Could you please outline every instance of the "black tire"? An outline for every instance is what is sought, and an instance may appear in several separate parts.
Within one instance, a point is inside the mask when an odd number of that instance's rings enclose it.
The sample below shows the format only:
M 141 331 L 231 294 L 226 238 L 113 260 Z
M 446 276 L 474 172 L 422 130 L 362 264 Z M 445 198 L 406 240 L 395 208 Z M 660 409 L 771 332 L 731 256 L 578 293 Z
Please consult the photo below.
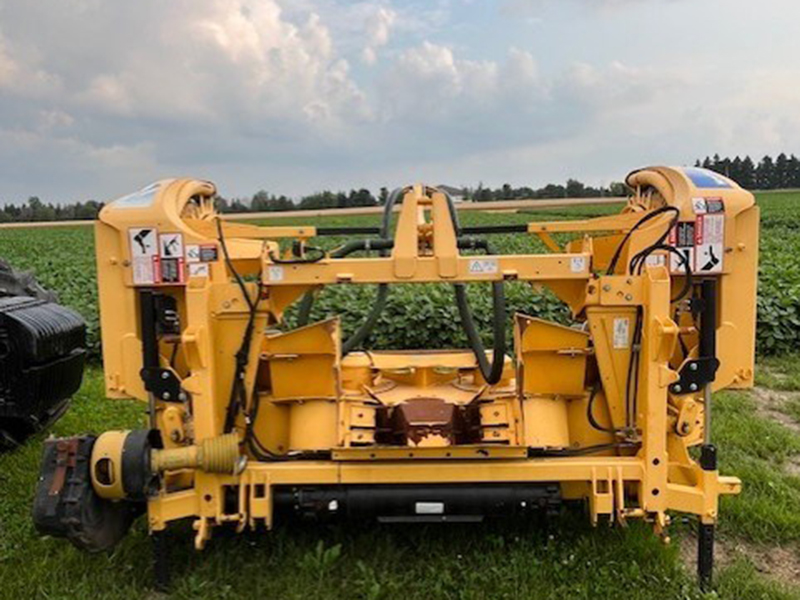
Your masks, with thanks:
M 18 399 L 4 376 L 0 373 L 0 401 L 11 401 L 10 410 L 6 409 L 0 416 L 0 452 L 11 449 L 19 445 L 32 435 L 46 428 L 58 419 L 68 407 L 69 399 L 67 393 L 63 398 L 50 400 L 46 406 L 38 405 L 27 410 L 24 405 L 16 403 Z M 55 293 L 44 288 L 31 273 L 14 270 L 5 260 L 0 259 L 0 299 L 23 297 L 31 298 L 42 303 L 58 304 L 58 299 Z M 12 369 L 12 365 L 20 366 L 8 355 L 15 353 L 13 340 L 0 340 L 0 369 Z M 63 311 L 67 310 L 59 307 Z

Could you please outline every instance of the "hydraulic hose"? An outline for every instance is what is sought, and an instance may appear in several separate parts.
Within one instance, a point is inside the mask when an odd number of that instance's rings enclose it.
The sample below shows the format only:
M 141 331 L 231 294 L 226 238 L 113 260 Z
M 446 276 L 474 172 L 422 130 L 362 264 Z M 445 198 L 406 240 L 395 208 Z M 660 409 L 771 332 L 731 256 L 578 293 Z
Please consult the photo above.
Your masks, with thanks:
M 505 361 L 506 343 L 505 331 L 506 327 L 506 303 L 504 289 L 504 282 L 500 280 L 492 283 L 493 309 L 493 355 L 491 364 L 487 361 L 486 352 L 474 321 L 471 309 L 468 302 L 465 283 L 453 284 L 456 302 L 462 325 L 482 375 L 488 384 L 493 385 L 500 381 Z M 485 240 L 474 240 L 460 237 L 461 229 L 456 209 L 451 197 L 447 193 L 443 192 L 447 202 L 448 209 L 455 232 L 458 239 L 458 247 L 465 248 L 472 247 L 484 250 L 488 254 L 492 254 L 488 244 Z
M 393 240 L 388 238 L 393 208 L 405 188 L 395 188 L 388 197 L 382 215 L 382 222 L 379 232 L 381 238 L 372 240 L 355 240 L 347 243 L 330 254 L 331 258 L 342 258 L 356 251 L 369 250 L 379 250 L 381 256 L 385 256 L 385 251 L 393 247 Z M 373 329 L 385 306 L 389 293 L 389 285 L 384 283 L 379 285 L 375 300 L 366 319 L 350 337 L 342 343 L 342 356 L 345 356 L 361 344 Z M 298 326 L 304 326 L 308 324 L 314 300 L 313 292 L 307 292 L 301 302 L 298 318 Z M 332 233 L 333 229 L 324 233 Z
M 354 349 L 359 346 L 372 330 L 384 309 L 389 293 L 389 284 L 383 283 L 379 285 L 374 303 L 366 319 L 351 337 L 342 344 L 342 356 L 345 356 Z M 393 240 L 388 239 L 393 209 L 397 201 L 403 192 L 405 188 L 395 188 L 388 197 L 383 212 L 380 233 L 381 241 L 389 241 L 393 246 Z M 380 250 L 380 256 L 385 256 L 385 250 L 392 246 Z M 372 243 L 379 241 L 375 239 Z

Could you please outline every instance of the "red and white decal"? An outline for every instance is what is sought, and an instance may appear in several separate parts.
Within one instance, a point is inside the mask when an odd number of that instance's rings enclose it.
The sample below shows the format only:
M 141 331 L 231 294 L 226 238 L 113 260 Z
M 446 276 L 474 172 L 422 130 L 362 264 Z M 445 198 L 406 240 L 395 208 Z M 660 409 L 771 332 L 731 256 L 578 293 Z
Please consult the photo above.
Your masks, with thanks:
M 167 233 L 159 235 L 160 275 L 160 282 L 167 285 L 182 284 L 185 282 L 185 263 L 183 237 L 181 233 Z
M 695 232 L 695 255 L 694 272 L 699 273 L 718 273 L 723 271 L 724 249 L 724 238 L 725 216 L 721 213 L 713 214 L 709 213 L 697 216 Z

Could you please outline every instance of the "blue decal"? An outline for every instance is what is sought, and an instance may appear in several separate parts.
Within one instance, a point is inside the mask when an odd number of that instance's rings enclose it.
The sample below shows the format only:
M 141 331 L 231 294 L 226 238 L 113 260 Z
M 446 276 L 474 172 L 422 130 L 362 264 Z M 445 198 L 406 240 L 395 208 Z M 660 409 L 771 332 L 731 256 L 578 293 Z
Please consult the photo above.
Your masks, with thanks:
M 710 170 L 696 167 L 687 167 L 682 170 L 697 188 L 732 188 L 731 184 L 720 175 Z

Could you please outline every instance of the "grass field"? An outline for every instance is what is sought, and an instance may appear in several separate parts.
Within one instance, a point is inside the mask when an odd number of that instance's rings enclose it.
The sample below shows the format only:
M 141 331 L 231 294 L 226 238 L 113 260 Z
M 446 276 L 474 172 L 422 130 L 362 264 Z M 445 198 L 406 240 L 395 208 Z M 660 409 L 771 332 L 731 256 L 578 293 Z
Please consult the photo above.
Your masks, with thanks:
M 674 523 L 671 544 L 665 546 L 641 523 L 622 529 L 590 528 L 582 511 L 569 509 L 543 527 L 539 522 L 499 523 L 465 526 L 302 526 L 241 536 L 221 533 L 202 554 L 193 552 L 189 528 L 174 530 L 174 597 L 179 598 L 532 598 L 700 598 L 691 569 L 693 523 Z M 719 535 L 716 589 L 705 597 L 746 599 L 800 598 L 800 554 L 800 356 L 784 353 L 759 359 L 756 390 L 716 394 L 714 438 L 719 447 L 722 473 L 739 475 L 745 483 L 742 495 L 722 501 Z M 0 598 L 138 598 L 153 595 L 149 543 L 141 522 L 112 554 L 86 556 L 62 541 L 36 538 L 30 519 L 31 497 L 38 469 L 41 437 L 0 458 Z M 68 228 L 28 232 L 17 230 L 0 233 L 0 254 L 20 268 L 33 269 L 44 283 L 61 293 L 63 300 L 96 321 L 92 237 L 89 229 Z M 800 264 L 790 248 L 800 248 L 800 194 L 765 194 L 758 198 L 764 210 L 762 274 L 784 283 L 782 298 L 797 299 Z M 100 369 L 92 366 L 70 411 L 53 429 L 58 436 L 141 425 L 144 407 L 135 401 L 104 401 Z M 535 215 L 490 214 L 465 216 L 465 221 L 525 222 Z M 534 218 L 563 218 L 614 211 L 606 207 L 539 213 Z M 517 240 L 497 239 L 503 251 L 518 251 Z M 348 224 L 375 223 L 374 217 L 361 217 Z M 552 307 L 534 304 L 534 309 L 546 312 Z

